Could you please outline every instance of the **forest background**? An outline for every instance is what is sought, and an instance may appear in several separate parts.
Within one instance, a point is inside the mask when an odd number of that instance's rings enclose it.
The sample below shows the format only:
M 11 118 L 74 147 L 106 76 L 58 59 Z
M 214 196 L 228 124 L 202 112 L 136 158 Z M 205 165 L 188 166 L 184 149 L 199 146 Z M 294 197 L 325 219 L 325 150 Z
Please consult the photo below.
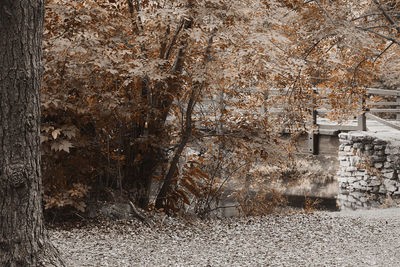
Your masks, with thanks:
M 47 0 L 43 51 L 45 62 L 42 92 L 42 117 L 41 138 L 44 203 L 46 211 L 74 208 L 83 213 L 89 201 L 127 199 L 144 209 L 161 209 L 169 213 L 181 213 L 191 206 L 197 214 L 207 214 L 226 190 L 227 181 L 231 182 L 230 194 L 236 198 L 246 214 L 269 212 L 280 200 L 279 195 L 267 185 L 273 180 L 286 179 L 294 182 L 301 173 L 296 172 L 293 157 L 296 137 L 309 129 L 312 108 L 329 107 L 328 118 L 342 122 L 359 114 L 365 109 L 365 87 L 378 84 L 393 89 L 399 87 L 399 1 L 333 1 L 181 0 L 172 1 L 126 0 L 77 1 Z M 273 166 L 267 175 L 259 171 L 257 166 Z M 290 140 L 280 138 L 283 131 L 293 133 Z M 281 97 L 269 97 L 272 89 L 281 91 Z M 283 108 L 283 113 L 273 113 L 275 107 Z

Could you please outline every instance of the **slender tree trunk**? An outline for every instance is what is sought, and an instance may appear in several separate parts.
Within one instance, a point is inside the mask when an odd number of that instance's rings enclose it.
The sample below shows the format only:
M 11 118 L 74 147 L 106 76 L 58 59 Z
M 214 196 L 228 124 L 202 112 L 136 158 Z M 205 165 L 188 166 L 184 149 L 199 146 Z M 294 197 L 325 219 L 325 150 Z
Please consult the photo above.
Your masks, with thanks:
M 204 84 L 202 84 L 198 89 L 196 88 L 192 90 L 191 96 L 189 100 L 188 105 L 186 112 L 186 116 L 185 127 L 182 137 L 173 157 L 166 175 L 165 174 L 164 182 L 157 196 L 155 206 L 156 210 L 164 207 L 170 190 L 170 186 L 174 177 L 175 177 L 175 173 L 177 169 L 179 160 L 183 151 L 187 144 L 192 134 L 192 116 L 193 110 L 198 98 L 198 94 L 201 90 Z
M 60 259 L 56 250 L 49 241 L 43 223 L 41 191 L 41 182 L 39 141 L 40 127 L 40 90 L 42 74 L 42 54 L 41 50 L 44 13 L 44 0 L 0 0 L 0 266 L 38 266 L 45 265 L 62 266 L 64 262 Z
M 164 178 L 163 184 L 157 196 L 155 206 L 156 210 L 164 207 L 169 193 L 171 184 L 175 176 L 175 173 L 177 169 L 179 160 L 183 151 L 192 135 L 192 114 L 195 106 L 200 96 L 205 84 L 203 82 L 199 84 L 195 84 L 190 96 L 186 111 L 185 118 L 185 125 L 180 142 L 176 150 L 173 158 L 170 163 L 169 168 Z M 209 38 L 208 43 L 205 52 L 203 62 L 203 67 L 205 68 L 207 63 L 209 60 L 209 56 L 214 39 L 214 37 L 216 30 L 214 30 Z

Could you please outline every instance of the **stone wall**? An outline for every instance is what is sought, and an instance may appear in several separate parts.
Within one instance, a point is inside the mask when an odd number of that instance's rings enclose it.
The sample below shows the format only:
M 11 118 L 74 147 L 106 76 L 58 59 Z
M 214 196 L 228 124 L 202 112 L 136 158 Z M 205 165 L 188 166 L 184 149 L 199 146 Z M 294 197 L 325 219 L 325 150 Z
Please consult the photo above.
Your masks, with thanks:
M 400 202 L 396 200 L 400 198 L 400 142 L 384 136 L 377 136 L 373 134 L 365 132 L 351 132 L 339 134 L 340 145 L 338 154 L 339 162 L 339 169 L 338 174 L 339 190 L 338 203 L 342 208 L 346 207 L 350 208 L 373 207 L 388 203 L 388 201 Z

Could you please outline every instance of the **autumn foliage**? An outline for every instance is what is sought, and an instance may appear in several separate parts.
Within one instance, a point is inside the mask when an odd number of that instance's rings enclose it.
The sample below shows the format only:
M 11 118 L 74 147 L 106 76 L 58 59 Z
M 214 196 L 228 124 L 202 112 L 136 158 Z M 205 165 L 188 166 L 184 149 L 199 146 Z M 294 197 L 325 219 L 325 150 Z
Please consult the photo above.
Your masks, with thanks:
M 254 190 L 266 185 L 269 177 L 256 176 L 255 167 L 265 164 L 286 165 L 289 157 L 281 151 L 291 151 L 292 142 L 283 142 L 278 136 L 285 129 L 294 132 L 305 131 L 311 105 L 330 105 L 332 118 L 359 113 L 364 87 L 388 76 L 381 75 L 381 69 L 397 62 L 392 57 L 379 55 L 391 41 L 365 29 L 369 17 L 356 19 L 370 12 L 368 5 L 356 5 L 354 1 L 340 1 L 336 4 L 326 1 L 273 1 L 180 0 L 174 1 L 92 0 L 80 1 L 48 0 L 47 4 L 44 43 L 45 68 L 42 92 L 42 128 L 41 135 L 44 183 L 45 187 L 45 209 L 72 206 L 81 211 L 85 210 L 85 200 L 104 197 L 108 188 L 133 200 L 142 208 L 156 207 L 177 212 L 188 205 L 203 213 L 212 208 L 212 202 L 222 195 L 229 180 L 236 188 Z M 271 88 L 281 89 L 283 97 L 275 98 L 269 97 Z M 326 90 L 320 101 L 314 92 L 315 86 Z M 278 105 L 286 111 L 283 115 L 275 114 L 272 109 Z M 271 197 L 271 190 L 265 188 L 259 191 Z M 381 13 L 377 18 L 390 25 Z M 387 34 L 398 34 L 393 28 Z M 244 194 L 236 194 L 243 199 Z

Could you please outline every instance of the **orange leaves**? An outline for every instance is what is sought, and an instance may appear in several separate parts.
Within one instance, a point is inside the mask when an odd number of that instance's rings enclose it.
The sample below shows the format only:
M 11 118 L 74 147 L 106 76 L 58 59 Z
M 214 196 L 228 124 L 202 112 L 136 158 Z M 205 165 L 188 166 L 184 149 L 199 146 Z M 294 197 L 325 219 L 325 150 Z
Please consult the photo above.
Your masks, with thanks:
M 187 173 L 189 176 L 196 177 L 196 179 L 200 179 L 198 180 L 204 179 L 208 180 L 209 178 L 208 174 L 205 172 L 199 167 L 195 165 L 191 165 Z
M 267 160 L 274 156 L 273 140 L 279 140 L 278 132 L 287 129 L 294 131 L 303 131 L 310 107 L 329 103 L 337 114 L 341 110 L 356 109 L 356 105 L 340 99 L 355 100 L 360 91 L 350 95 L 343 92 L 350 88 L 360 88 L 377 80 L 381 65 L 396 66 L 399 62 L 383 55 L 375 62 L 375 56 L 386 47 L 381 40 L 356 28 L 364 25 L 351 21 L 354 1 L 320 1 L 320 5 L 298 1 L 263 1 L 239 0 L 234 2 L 226 0 L 208 1 L 194 1 L 189 8 L 180 1 L 140 1 L 140 12 L 131 15 L 126 1 L 66 1 L 50 0 L 47 7 L 45 38 L 43 50 L 46 63 L 43 93 L 43 128 L 41 138 L 48 182 L 54 170 L 62 170 L 61 180 L 91 184 L 92 178 L 102 179 L 115 186 L 115 176 L 124 182 L 129 179 L 137 179 L 130 184 L 138 184 L 144 171 L 140 167 L 156 154 L 168 158 L 182 134 L 188 103 L 192 92 L 198 91 L 191 126 L 195 135 L 190 141 L 201 143 L 205 157 L 185 156 L 189 164 L 184 166 L 177 175 L 170 204 L 175 209 L 188 204 L 193 196 L 200 201 L 217 192 L 226 178 L 245 179 L 253 162 Z M 326 102 L 314 94 L 312 89 L 318 87 L 332 91 Z M 281 88 L 280 96 L 266 99 L 264 92 L 274 88 Z M 285 114 L 273 113 L 276 107 L 283 107 Z M 399 77 L 394 72 L 387 78 L 393 81 Z M 223 161 L 224 172 L 216 164 Z M 357 64 L 366 57 L 372 57 L 361 64 Z M 244 170 L 231 172 L 242 165 Z M 392 52 L 392 58 L 398 57 L 398 53 Z
M 58 193 L 51 197 L 47 195 L 44 196 L 45 209 L 58 208 L 67 206 L 71 206 L 75 208 L 79 211 L 84 212 L 86 205 L 82 198 L 86 197 L 88 193 L 90 188 L 80 183 L 73 183 L 72 188 L 67 191 Z
M 51 134 L 54 140 L 58 138 L 56 137 L 61 133 L 61 129 L 56 129 L 52 131 Z

